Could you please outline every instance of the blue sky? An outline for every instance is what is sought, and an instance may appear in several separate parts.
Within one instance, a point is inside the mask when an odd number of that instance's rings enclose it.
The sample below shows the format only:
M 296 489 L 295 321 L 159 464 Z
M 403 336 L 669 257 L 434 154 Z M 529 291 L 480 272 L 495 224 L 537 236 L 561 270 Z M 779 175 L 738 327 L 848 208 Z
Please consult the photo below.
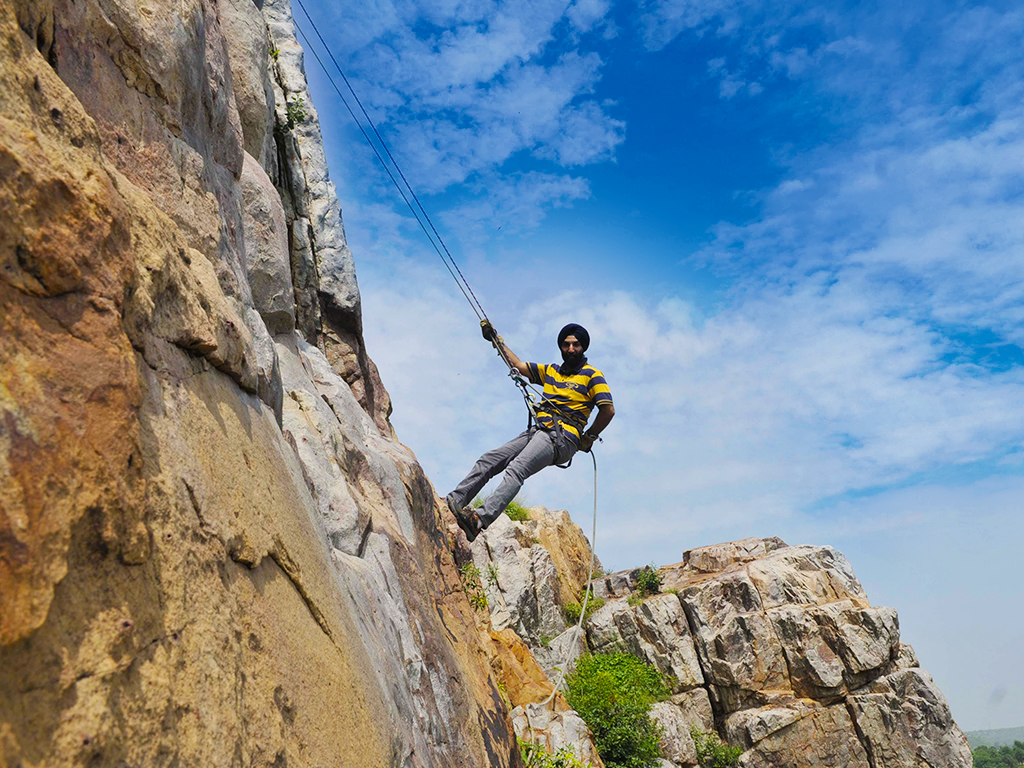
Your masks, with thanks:
M 955 716 L 966 730 L 1024 725 L 1024 592 L 1017 567 L 1024 517 L 1024 11 L 1015 3 L 805 3 L 732 0 L 556 1 L 380 0 L 339 4 L 304 0 L 501 333 L 520 357 L 556 360 L 555 333 L 567 320 L 581 321 L 592 333 L 591 359 L 609 378 L 619 413 L 599 450 L 601 500 L 597 551 L 608 568 L 677 562 L 685 548 L 753 535 L 836 546 L 848 556 L 874 602 L 898 608 L 903 633 L 949 698 Z M 526 421 L 522 403 L 475 327 L 477 321 L 384 176 L 311 56 L 306 63 L 359 273 L 368 346 L 396 403 L 393 424 L 444 494 L 482 452 L 514 435 Z M 578 461 L 569 471 L 547 470 L 526 485 L 526 502 L 566 508 L 589 529 L 590 462 Z

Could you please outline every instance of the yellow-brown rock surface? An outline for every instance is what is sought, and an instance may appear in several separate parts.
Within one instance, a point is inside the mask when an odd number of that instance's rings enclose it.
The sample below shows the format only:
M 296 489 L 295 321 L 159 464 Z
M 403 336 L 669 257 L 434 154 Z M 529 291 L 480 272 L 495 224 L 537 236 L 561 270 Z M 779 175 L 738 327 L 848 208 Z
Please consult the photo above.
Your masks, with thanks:
M 323 356 L 287 335 L 272 340 L 253 307 L 246 276 L 240 189 L 243 141 L 221 21 L 238 4 L 59 1 L 0 3 L 0 489 L 0 763 L 13 766 L 230 765 L 446 766 L 518 764 L 510 722 L 441 529 L 439 503 L 412 455 L 380 430 Z M 361 511 L 354 554 L 334 548 L 324 486 L 312 481 L 320 460 L 338 467 L 327 479 Z M 295 418 L 282 430 L 282 413 L 262 399 L 286 363 L 291 373 L 286 403 L 319 402 L 319 422 Z

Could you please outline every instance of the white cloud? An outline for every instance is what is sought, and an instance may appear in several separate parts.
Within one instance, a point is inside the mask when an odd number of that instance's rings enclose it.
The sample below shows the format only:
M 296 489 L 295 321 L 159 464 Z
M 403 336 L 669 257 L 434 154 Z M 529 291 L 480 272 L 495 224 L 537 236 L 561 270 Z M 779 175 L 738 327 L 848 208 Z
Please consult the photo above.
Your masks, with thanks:
M 449 227 L 460 232 L 460 241 L 473 240 L 480 243 L 488 237 L 521 233 L 536 228 L 548 209 L 571 206 L 572 201 L 589 197 L 590 187 L 586 180 L 566 175 L 557 175 L 531 172 L 504 179 L 483 180 L 484 197 L 446 212 L 443 217 Z
M 440 193 L 462 183 L 524 171 L 523 160 L 550 161 L 569 168 L 613 159 L 615 149 L 623 141 L 625 124 L 611 115 L 614 104 L 591 99 L 602 65 L 600 57 L 586 46 L 584 34 L 602 28 L 611 5 L 605 0 L 536 0 L 510 4 L 496 2 L 388 4 L 377 7 L 380 18 L 371 24 L 372 34 L 351 27 L 365 12 L 360 5 L 339 7 L 337 33 L 344 42 L 338 47 L 348 52 L 345 63 L 356 85 L 376 107 L 374 117 L 414 187 L 423 192 Z M 511 170 L 505 166 L 515 157 L 516 163 Z
M 567 16 L 579 32 L 588 32 L 603 21 L 611 8 L 610 0 L 575 0 L 566 13 Z
M 641 13 L 638 20 L 642 39 L 649 50 L 656 51 L 663 48 L 684 31 L 695 30 L 699 33 L 703 33 L 713 20 L 718 20 L 721 27 L 727 30 L 733 26 L 736 13 L 744 4 L 743 0 L 654 0 L 641 3 Z

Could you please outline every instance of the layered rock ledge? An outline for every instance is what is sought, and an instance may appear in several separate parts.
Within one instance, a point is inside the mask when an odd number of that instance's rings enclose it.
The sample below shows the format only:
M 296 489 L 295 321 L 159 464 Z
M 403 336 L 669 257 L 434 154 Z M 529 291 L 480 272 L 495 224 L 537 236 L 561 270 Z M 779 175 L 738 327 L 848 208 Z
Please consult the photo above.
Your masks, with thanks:
M 741 766 L 904 768 L 923 765 L 947 768 L 972 765 L 969 747 L 934 680 L 919 666 L 912 648 L 900 641 L 898 616 L 893 608 L 873 607 L 845 557 L 832 547 L 790 546 L 778 539 L 749 539 L 686 551 L 682 563 L 660 568 L 661 592 L 644 596 L 636 590 L 641 569 L 604 575 L 592 582 L 593 593 L 603 604 L 585 623 L 585 639 L 561 616 L 565 604 L 581 600 L 582 586 L 577 577 L 591 556 L 582 536 L 565 514 L 534 508 L 529 523 L 501 519 L 472 545 L 471 555 L 476 568 L 495 574 L 488 596 L 493 624 L 515 627 L 551 680 L 581 652 L 626 652 L 659 669 L 672 683 L 671 699 L 655 704 L 651 715 L 664 727 L 663 754 L 666 766 L 693 766 L 698 764 L 690 727 L 715 732 L 744 749 Z M 526 696 L 513 702 L 517 734 L 537 732 L 537 698 Z M 571 744 L 571 711 L 561 712 L 542 735 L 551 750 Z M 568 532 L 545 540 L 537 533 L 558 523 Z M 578 745 L 577 756 L 590 758 L 591 744 Z

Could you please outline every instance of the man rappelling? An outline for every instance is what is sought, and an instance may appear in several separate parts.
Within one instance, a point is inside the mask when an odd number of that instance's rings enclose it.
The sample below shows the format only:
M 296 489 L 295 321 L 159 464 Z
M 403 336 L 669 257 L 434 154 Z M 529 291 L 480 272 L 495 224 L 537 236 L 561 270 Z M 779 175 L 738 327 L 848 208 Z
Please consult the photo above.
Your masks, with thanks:
M 485 339 L 491 342 L 508 364 L 534 384 L 543 386 L 543 399 L 531 411 L 531 422 L 527 430 L 500 447 L 483 454 L 469 473 L 446 498 L 446 503 L 471 543 L 482 530 L 494 522 L 514 498 L 527 478 L 550 465 L 567 466 L 578 450 L 589 452 L 594 442 L 614 417 L 615 411 L 610 391 L 602 372 L 589 364 L 585 354 L 590 342 L 589 333 L 580 325 L 571 322 L 558 333 L 558 340 L 563 362 L 550 364 L 524 363 L 508 348 L 489 322 L 485 319 L 480 325 Z M 466 506 L 482 489 L 490 479 L 503 471 L 504 475 L 500 485 L 477 510 L 467 510 Z M 595 405 L 599 411 L 589 429 L 587 423 Z

